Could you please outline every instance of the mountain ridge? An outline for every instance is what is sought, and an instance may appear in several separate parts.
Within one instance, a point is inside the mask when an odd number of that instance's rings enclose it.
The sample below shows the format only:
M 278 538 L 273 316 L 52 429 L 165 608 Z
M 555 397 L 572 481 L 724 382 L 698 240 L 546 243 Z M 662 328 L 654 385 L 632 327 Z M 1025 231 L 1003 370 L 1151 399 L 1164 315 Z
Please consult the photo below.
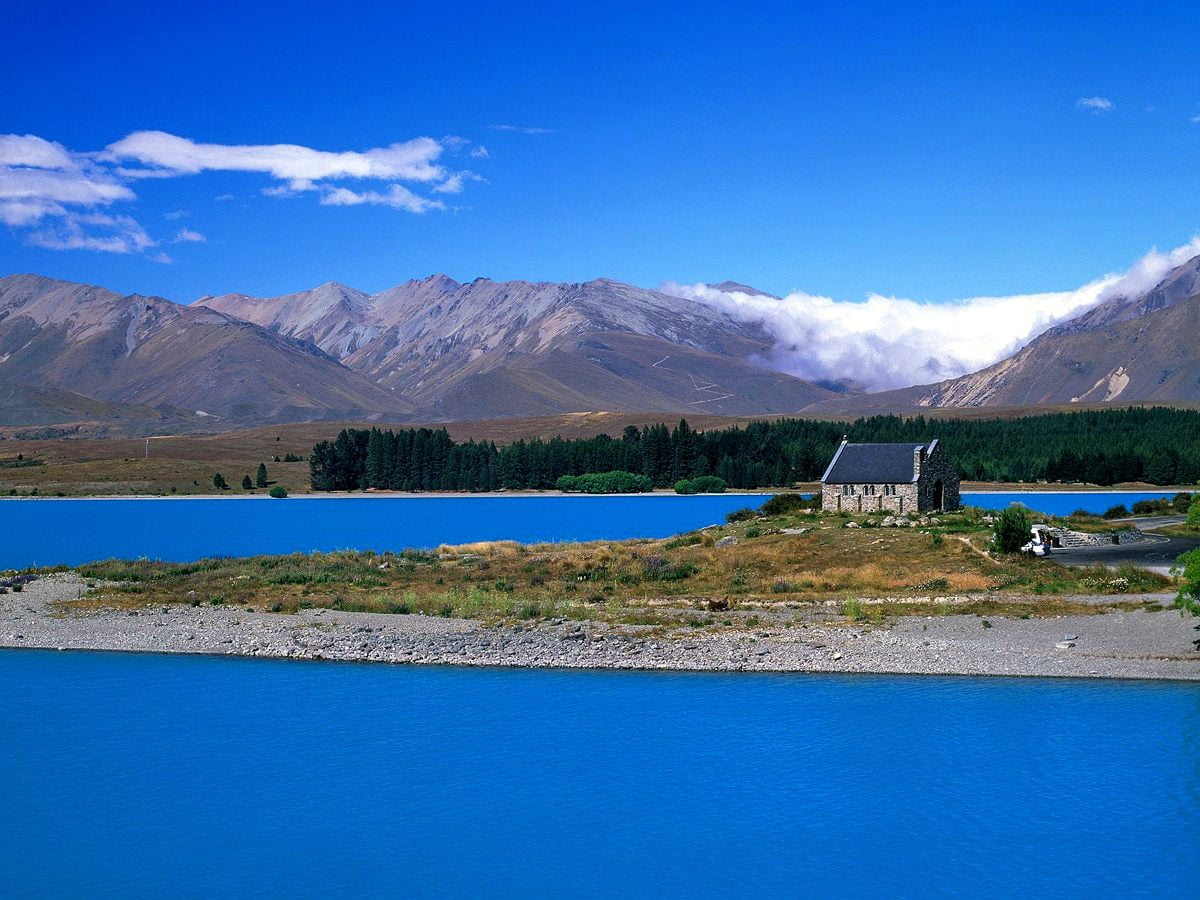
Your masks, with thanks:
M 755 362 L 768 356 L 774 341 L 762 325 L 738 320 L 705 304 L 603 278 L 574 283 L 474 280 L 462 284 L 441 273 L 333 305 L 329 286 L 274 298 L 253 298 L 234 294 L 203 298 L 195 303 L 310 341 L 366 377 L 410 399 L 418 408 L 446 418 L 475 417 L 484 412 L 479 399 L 486 394 L 493 415 L 524 415 L 600 409 L 688 411 L 711 406 L 706 411 L 729 415 L 792 412 L 837 393 Z M 504 389 L 485 383 L 495 377 Z

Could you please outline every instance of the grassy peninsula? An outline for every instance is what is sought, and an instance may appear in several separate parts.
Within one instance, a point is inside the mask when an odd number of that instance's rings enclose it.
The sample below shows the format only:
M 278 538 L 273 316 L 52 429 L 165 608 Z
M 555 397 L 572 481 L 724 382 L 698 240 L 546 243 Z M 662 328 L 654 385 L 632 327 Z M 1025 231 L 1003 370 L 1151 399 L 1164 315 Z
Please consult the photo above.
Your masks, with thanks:
M 188 563 L 113 560 L 80 567 L 78 573 L 100 586 L 74 603 L 78 606 L 136 607 L 148 605 L 232 606 L 287 613 L 316 608 L 382 613 L 412 613 L 495 622 L 553 618 L 628 624 L 720 629 L 753 627 L 762 621 L 812 618 L 881 622 L 895 616 L 960 614 L 1034 616 L 1097 611 L 1139 604 L 1128 595 L 1170 590 L 1172 579 L 1140 569 L 1075 568 L 990 550 L 991 528 L 982 511 L 974 510 L 886 525 L 884 516 L 823 515 L 786 496 L 769 503 L 765 513 L 735 513 L 733 522 L 663 540 L 527 545 L 499 541 L 399 553 L 350 552 L 211 559 Z M 1099 519 L 1071 520 L 1072 527 L 1096 530 L 1111 527 Z M 1087 604 L 1070 599 L 1081 594 L 1092 598 Z M 1113 595 L 1112 604 L 1094 599 Z

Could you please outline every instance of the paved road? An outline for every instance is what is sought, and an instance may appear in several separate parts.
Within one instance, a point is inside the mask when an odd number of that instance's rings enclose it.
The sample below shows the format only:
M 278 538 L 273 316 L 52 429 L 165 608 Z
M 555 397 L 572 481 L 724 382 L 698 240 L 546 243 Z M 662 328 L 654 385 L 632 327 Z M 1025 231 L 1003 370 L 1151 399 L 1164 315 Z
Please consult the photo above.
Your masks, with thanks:
M 1185 521 L 1183 515 L 1124 520 L 1120 524 L 1130 524 L 1142 531 L 1147 532 L 1147 540 L 1125 545 L 1103 545 L 1055 550 L 1052 557 L 1064 565 L 1098 565 L 1115 566 L 1131 564 L 1166 574 L 1179 555 L 1200 546 L 1200 538 L 1166 536 L 1152 533 L 1152 529 Z
M 1171 525 L 1181 524 L 1186 521 L 1186 515 L 1172 515 L 1168 516 L 1162 516 L 1142 517 L 1113 520 L 1114 525 L 1129 525 L 1141 531 L 1151 531 Z

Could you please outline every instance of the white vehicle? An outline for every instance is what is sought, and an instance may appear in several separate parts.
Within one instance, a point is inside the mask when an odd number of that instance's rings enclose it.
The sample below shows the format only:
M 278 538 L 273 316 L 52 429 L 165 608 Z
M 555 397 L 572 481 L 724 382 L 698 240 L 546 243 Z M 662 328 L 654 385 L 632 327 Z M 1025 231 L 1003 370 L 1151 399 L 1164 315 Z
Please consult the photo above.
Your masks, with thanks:
M 1040 557 L 1050 556 L 1052 543 L 1049 526 L 1042 524 L 1038 524 L 1031 527 L 1031 540 L 1021 547 L 1022 552 L 1031 553 L 1035 556 Z

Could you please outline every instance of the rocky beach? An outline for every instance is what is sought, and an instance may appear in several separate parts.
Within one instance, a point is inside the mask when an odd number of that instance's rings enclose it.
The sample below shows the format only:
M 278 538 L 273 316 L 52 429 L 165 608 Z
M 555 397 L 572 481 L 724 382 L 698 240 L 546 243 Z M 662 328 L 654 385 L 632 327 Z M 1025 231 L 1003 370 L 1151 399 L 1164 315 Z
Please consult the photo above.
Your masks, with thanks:
M 165 605 L 135 609 L 79 608 L 70 604 L 88 593 L 88 582 L 71 572 L 40 576 L 0 596 L 0 647 L 207 654 L 428 665 L 717 671 L 883 673 L 1200 680 L 1199 622 L 1172 609 L 1170 594 L 1129 596 L 1143 608 L 1090 615 L 1020 618 L 961 615 L 904 616 L 877 624 L 849 624 L 819 606 L 803 615 L 770 618 L 755 629 L 740 627 L 723 631 L 656 628 L 554 619 L 498 625 L 434 616 L 305 609 L 293 615 L 262 612 L 237 607 Z M 1110 596 L 1063 598 L 1108 605 L 1123 598 Z

